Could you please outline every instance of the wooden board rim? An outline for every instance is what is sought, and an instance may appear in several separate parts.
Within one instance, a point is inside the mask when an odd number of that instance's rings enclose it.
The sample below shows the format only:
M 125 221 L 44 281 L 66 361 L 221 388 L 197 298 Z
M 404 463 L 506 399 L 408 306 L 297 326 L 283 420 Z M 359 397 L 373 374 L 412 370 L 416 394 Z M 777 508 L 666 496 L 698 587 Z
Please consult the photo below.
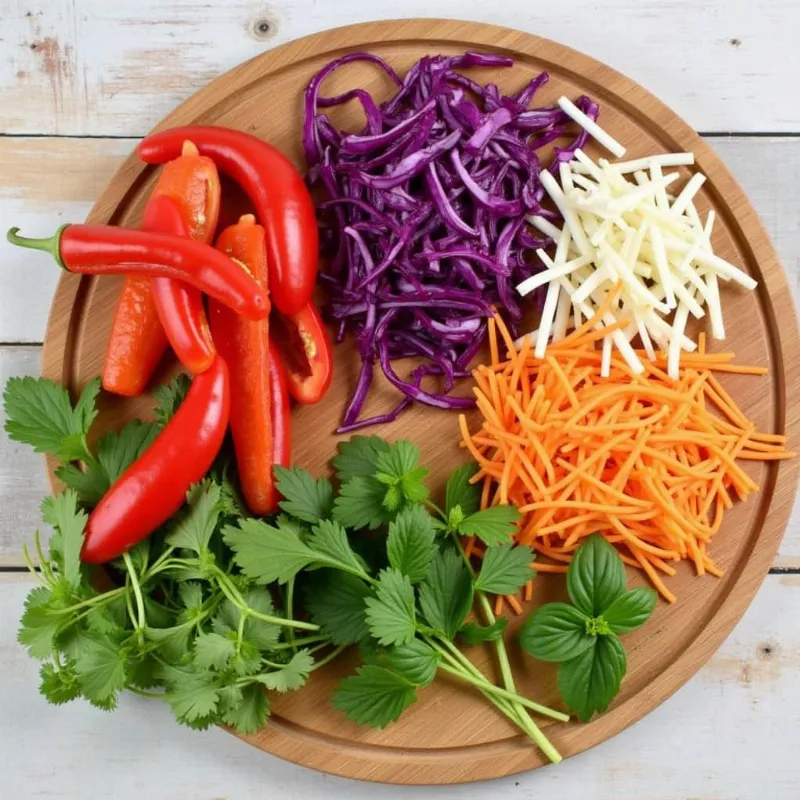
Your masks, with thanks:
M 660 129 L 667 146 L 692 151 L 714 188 L 716 204 L 729 212 L 745 250 L 760 269 L 759 299 L 774 336 L 770 340 L 780 393 L 777 428 L 796 442 L 800 433 L 800 414 L 789 413 L 788 400 L 800 390 L 800 345 L 793 301 L 785 276 L 760 220 L 739 186 L 710 147 L 686 123 L 640 85 L 590 57 L 551 41 L 500 26 L 453 20 L 400 20 L 359 24 L 311 35 L 268 51 L 217 78 L 178 107 L 156 129 L 203 121 L 205 116 L 256 80 L 290 65 L 308 55 L 369 48 L 371 44 L 409 40 L 454 43 L 528 56 L 558 65 L 558 69 L 578 75 L 600 99 L 611 96 L 634 117 L 647 105 L 646 119 Z M 265 750 L 294 762 L 339 776 L 393 783 L 457 783 L 501 777 L 539 766 L 528 748 L 511 739 L 471 747 L 428 750 L 394 749 L 321 736 L 284 720 L 274 719 L 257 743 Z M 761 494 L 761 529 L 744 567 L 729 591 L 715 606 L 702 633 L 648 687 L 574 735 L 565 736 L 571 755 L 587 749 L 628 727 L 665 700 L 703 665 L 743 614 L 772 563 L 790 513 L 800 467 L 799 462 L 785 462 L 772 468 Z M 75 336 L 73 308 L 79 305 L 88 280 L 64 274 L 57 286 L 43 347 L 43 375 L 73 386 L 71 371 L 67 367 Z M 114 213 L 149 170 L 132 154 L 123 164 L 89 214 L 90 221 L 113 221 Z M 423 767 L 426 776 L 420 780 L 411 765 Z M 773 498 L 779 485 L 782 501 L 776 509 Z

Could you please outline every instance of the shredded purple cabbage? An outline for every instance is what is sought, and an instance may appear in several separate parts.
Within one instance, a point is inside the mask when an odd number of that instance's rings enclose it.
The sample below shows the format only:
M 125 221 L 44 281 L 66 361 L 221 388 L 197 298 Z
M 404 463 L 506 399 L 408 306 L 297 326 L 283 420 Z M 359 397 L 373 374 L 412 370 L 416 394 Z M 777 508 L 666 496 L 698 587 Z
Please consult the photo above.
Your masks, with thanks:
M 472 407 L 474 400 L 449 394 L 482 346 L 487 332 L 486 319 L 496 307 L 514 330 L 522 315 L 513 287 L 541 267 L 530 253 L 549 242 L 535 235 L 524 223 L 525 214 L 538 213 L 554 219 L 553 211 L 539 207 L 545 193 L 538 179 L 541 166 L 536 150 L 569 134 L 574 125 L 559 107 L 529 108 L 537 92 L 549 79 L 543 72 L 512 96 L 502 95 L 495 84 L 482 85 L 455 70 L 472 67 L 509 68 L 514 61 L 499 55 L 469 52 L 457 57 L 431 56 L 420 59 L 402 79 L 383 59 L 368 53 L 350 53 L 332 62 L 312 78 L 306 90 L 303 140 L 311 187 L 323 186 L 329 198 L 318 205 L 323 252 L 328 261 L 319 276 L 328 293 L 327 317 L 336 323 L 339 341 L 352 332 L 363 364 L 339 434 L 394 420 L 415 401 L 448 410 Z M 338 68 L 355 61 L 369 62 L 384 71 L 398 89 L 392 97 L 379 105 L 369 93 L 357 87 L 335 97 L 320 97 L 321 82 Z M 391 412 L 366 419 L 360 418 L 372 381 L 375 362 L 404 397 Z M 366 117 L 365 128 L 356 134 L 336 129 L 323 110 L 354 100 L 360 103 Z M 553 172 L 587 141 L 582 130 L 566 148 L 555 147 L 549 169 Z M 398 374 L 395 362 L 411 357 L 421 362 L 406 379 Z M 598 106 L 584 95 L 575 104 L 591 118 L 597 119 Z M 427 376 L 439 376 L 444 389 L 439 393 L 421 387 Z

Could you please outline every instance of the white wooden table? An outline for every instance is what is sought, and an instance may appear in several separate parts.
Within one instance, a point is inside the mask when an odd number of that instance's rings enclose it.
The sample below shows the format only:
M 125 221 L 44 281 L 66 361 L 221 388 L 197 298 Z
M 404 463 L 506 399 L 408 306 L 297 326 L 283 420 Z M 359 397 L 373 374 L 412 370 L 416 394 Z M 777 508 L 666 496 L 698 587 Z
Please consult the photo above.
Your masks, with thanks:
M 0 0 L 0 221 L 42 236 L 63 222 L 79 220 L 135 142 L 180 101 L 220 73 L 267 48 L 322 29 L 372 19 L 413 16 L 470 18 L 519 28 L 566 43 L 612 65 L 652 90 L 709 139 L 741 182 L 766 223 L 796 290 L 800 277 L 800 106 L 797 101 L 800 66 L 796 53 L 800 8 L 795 0 L 770 0 L 755 7 L 750 0 L 561 0 L 556 4 L 516 0 L 404 0 L 219 0 L 207 4 L 189 0 Z M 41 459 L 0 436 L 0 798 L 150 798 L 157 800 L 283 798 L 524 798 L 556 795 L 563 800 L 789 800 L 800 797 L 800 510 L 794 513 L 774 567 L 743 621 L 699 675 L 643 722 L 609 742 L 556 768 L 488 784 L 427 790 L 372 786 L 321 775 L 258 752 L 216 729 L 200 735 L 175 726 L 164 707 L 127 696 L 119 712 L 108 716 L 81 704 L 53 709 L 37 695 L 37 667 L 15 642 L 16 626 L 30 581 L 22 568 L 21 547 L 38 523 L 37 505 L 47 490 Z M 0 243 L 0 377 L 38 373 L 41 342 L 57 271 L 33 253 L 12 251 Z

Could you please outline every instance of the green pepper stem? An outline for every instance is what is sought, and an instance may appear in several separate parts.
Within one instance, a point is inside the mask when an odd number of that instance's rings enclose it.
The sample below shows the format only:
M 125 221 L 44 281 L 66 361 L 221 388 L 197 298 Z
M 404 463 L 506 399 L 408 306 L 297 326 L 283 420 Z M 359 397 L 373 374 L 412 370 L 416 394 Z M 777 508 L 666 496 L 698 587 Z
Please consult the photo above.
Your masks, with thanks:
M 25 248 L 40 250 L 50 254 L 60 267 L 66 268 L 60 253 L 60 244 L 63 232 L 69 225 L 62 225 L 51 237 L 38 239 L 20 236 L 18 227 L 13 227 L 7 231 L 7 240 L 13 245 Z

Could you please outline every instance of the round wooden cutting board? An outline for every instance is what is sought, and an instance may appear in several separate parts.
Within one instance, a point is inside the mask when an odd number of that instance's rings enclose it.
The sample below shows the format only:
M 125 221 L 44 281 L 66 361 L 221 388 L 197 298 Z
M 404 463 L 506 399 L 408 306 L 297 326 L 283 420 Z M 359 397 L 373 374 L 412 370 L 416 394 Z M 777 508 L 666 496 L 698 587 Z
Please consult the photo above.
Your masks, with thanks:
M 548 104 L 562 94 L 574 98 L 585 92 L 600 103 L 602 126 L 628 147 L 631 158 L 662 151 L 694 151 L 698 167 L 709 179 L 697 201 L 702 213 L 712 206 L 718 214 L 713 243 L 718 253 L 756 277 L 760 285 L 752 294 L 725 287 L 723 300 L 729 335 L 723 349 L 735 351 L 739 362 L 769 366 L 768 378 L 732 376 L 724 384 L 762 431 L 787 433 L 793 448 L 800 444 L 800 417 L 795 399 L 800 392 L 800 344 L 789 288 L 775 253 L 751 205 L 711 148 L 682 120 L 641 87 L 606 66 L 558 44 L 520 32 L 469 22 L 411 20 L 357 25 L 312 36 L 269 51 L 214 81 L 179 107 L 158 128 L 192 123 L 225 125 L 246 130 L 275 144 L 303 170 L 301 146 L 302 92 L 310 77 L 329 61 L 348 51 L 366 50 L 384 57 L 401 75 L 422 55 L 480 50 L 512 56 L 517 63 L 511 70 L 471 70 L 471 76 L 513 92 L 543 69 L 551 75 L 536 104 Z M 334 685 L 358 663 L 346 655 L 316 674 L 304 690 L 275 698 L 269 726 L 245 740 L 266 751 L 319 770 L 348 777 L 402 784 L 442 784 L 490 779 L 542 766 L 541 754 L 495 709 L 470 688 L 442 677 L 421 693 L 417 703 L 384 731 L 355 726 L 328 703 Z M 672 607 L 661 601 L 652 621 L 624 639 L 629 655 L 629 672 L 610 711 L 586 725 L 543 722 L 547 735 L 566 757 L 609 738 L 652 710 L 692 676 L 726 637 L 749 603 L 772 562 L 794 500 L 799 463 L 794 461 L 764 465 L 747 462 L 745 467 L 762 488 L 758 494 L 730 511 L 710 551 L 725 573 L 724 578 L 696 577 L 686 563 L 668 583 L 680 600 Z M 63 276 L 56 292 L 44 347 L 44 374 L 76 391 L 102 370 L 107 337 L 121 281 Z M 317 473 L 326 473 L 337 439 L 333 434 L 359 367 L 351 341 L 337 347 L 335 384 L 320 406 L 294 409 L 295 462 Z M 458 448 L 457 417 L 448 412 L 417 406 L 395 423 L 373 431 L 390 439 L 409 438 L 419 444 L 435 490 L 464 456 Z M 90 220 L 135 227 L 156 173 L 130 156 L 90 213 Z M 514 668 L 520 691 L 539 702 L 558 706 L 554 669 L 522 655 L 515 639 L 516 619 L 508 631 Z M 385 97 L 392 89 L 381 72 L 357 62 L 337 72 L 323 89 L 329 96 L 356 86 Z M 124 400 L 103 395 L 99 428 L 116 428 L 128 417 L 150 415 L 151 399 Z M 534 605 L 563 596 L 563 576 L 541 574 L 535 581 Z M 362 122 L 352 104 L 335 112 L 335 122 L 356 129 Z M 393 405 L 397 396 L 380 383 L 369 412 Z M 495 672 L 491 652 L 477 648 L 470 654 L 486 673 Z M 177 367 L 170 360 L 157 377 L 158 382 Z M 662 755 L 680 764 L 679 750 Z M 642 583 L 641 575 L 630 573 L 630 582 Z M 664 70 L 674 69 L 665 56 Z

